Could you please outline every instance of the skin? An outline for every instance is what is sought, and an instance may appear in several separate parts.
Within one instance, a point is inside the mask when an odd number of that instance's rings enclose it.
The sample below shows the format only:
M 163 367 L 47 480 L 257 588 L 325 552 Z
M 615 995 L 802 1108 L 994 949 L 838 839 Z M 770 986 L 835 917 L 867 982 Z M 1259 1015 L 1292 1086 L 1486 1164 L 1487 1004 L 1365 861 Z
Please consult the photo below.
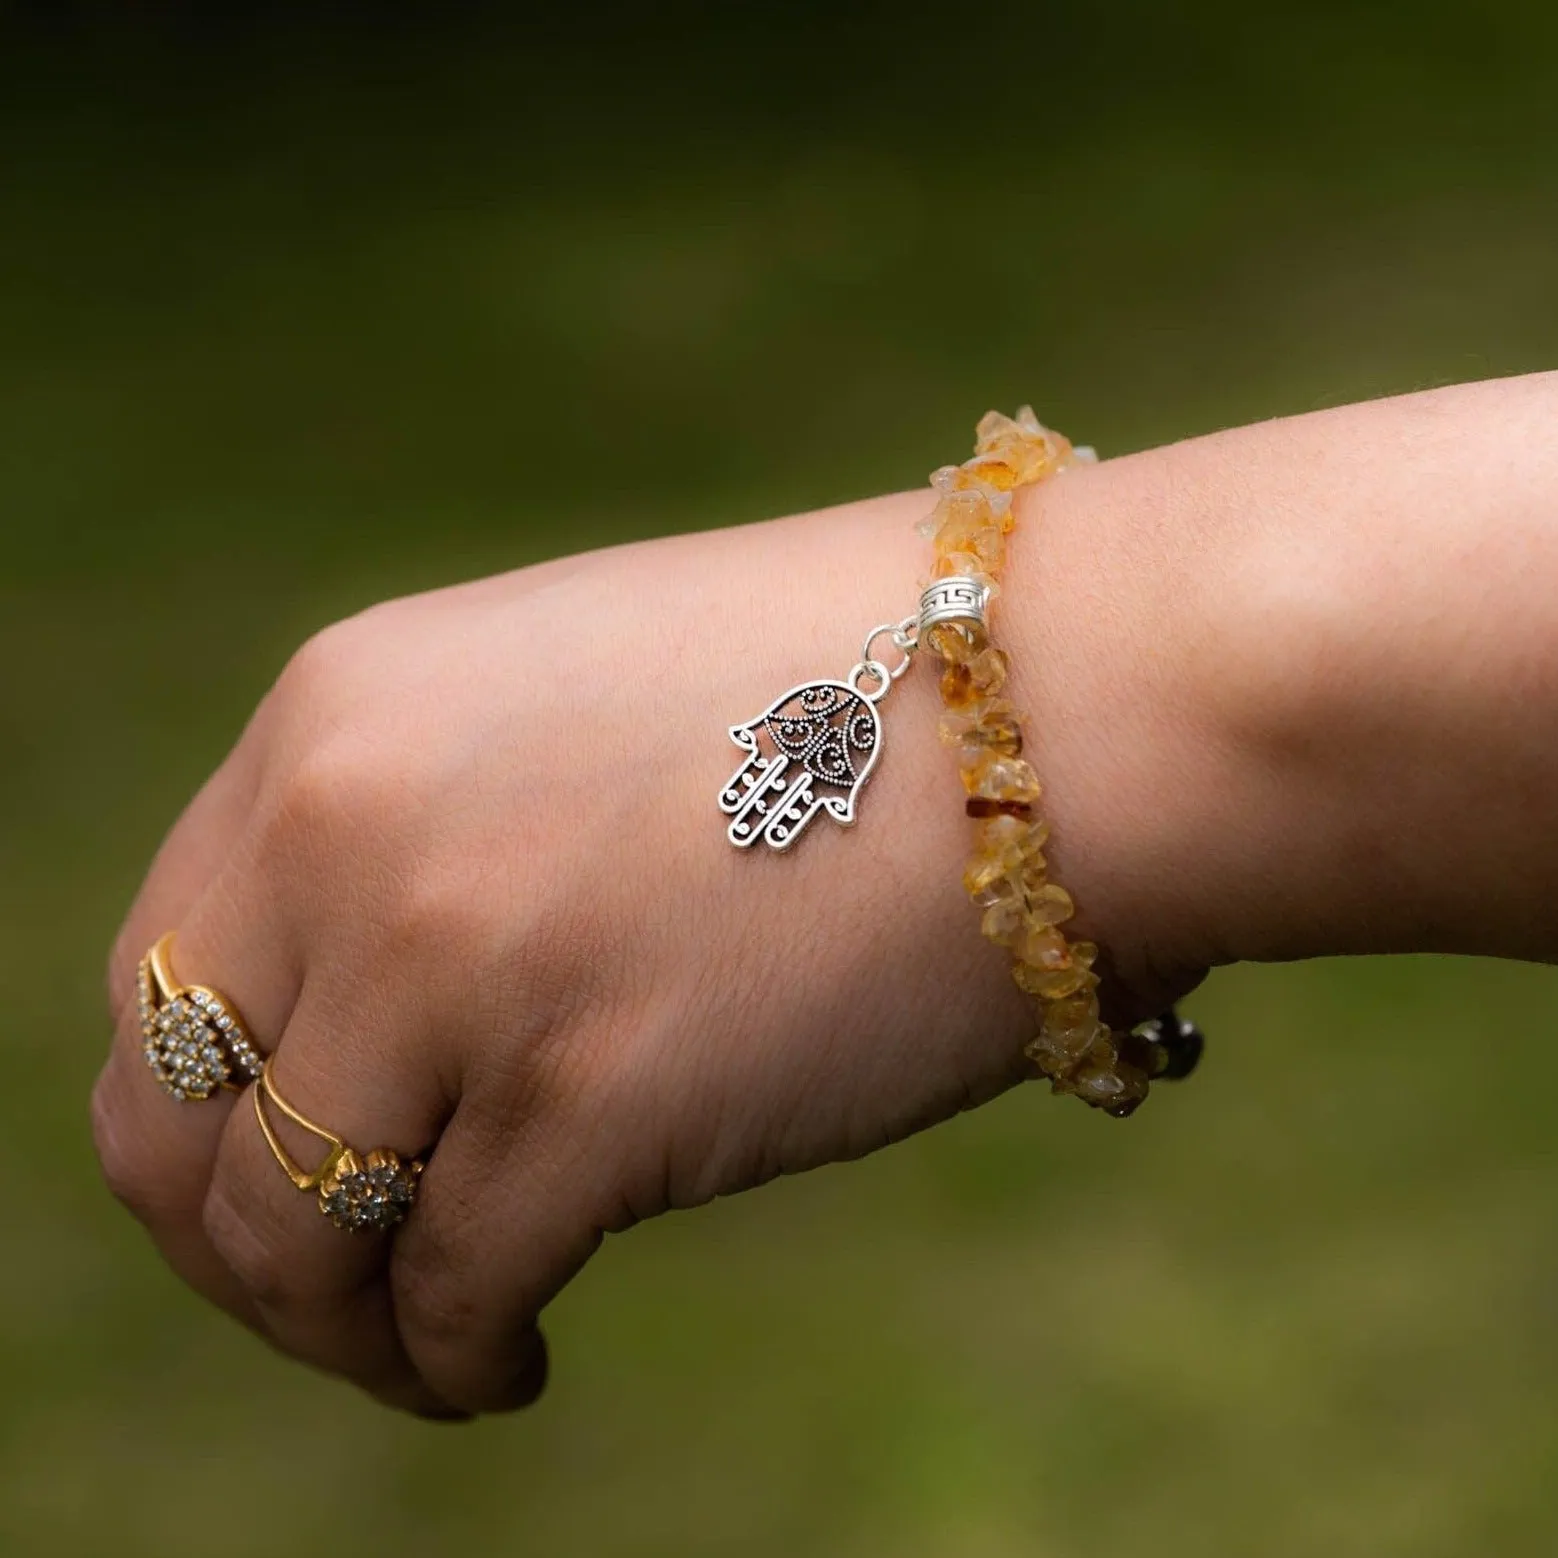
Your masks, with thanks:
M 868 627 L 911 609 L 927 562 L 922 491 L 759 525 L 608 550 L 378 607 L 321 633 L 302 648 L 159 852 L 110 959 L 116 1041 L 93 1098 L 96 1142 L 107 1180 L 186 1282 L 290 1353 L 414 1412 L 453 1416 L 525 1405 L 545 1383 L 539 1313 L 612 1229 L 882 1145 L 989 1098 L 1021 1079 L 1032 1015 L 959 888 L 966 837 L 953 761 L 935 745 L 935 677 L 917 665 L 882 705 L 886 748 L 849 833 L 820 818 L 790 855 L 731 851 L 713 797 L 739 759 L 724 733 L 798 680 L 846 672 Z M 1052 868 L 1083 908 L 1072 929 L 1106 948 L 1106 1012 L 1116 1024 L 1141 1020 L 1226 961 L 1431 949 L 1552 958 L 1558 834 L 1548 820 L 1558 781 L 1558 439 L 1558 375 L 1453 388 L 1265 424 L 1069 472 L 1025 495 L 996 619 L 1053 824 Z M 182 1106 L 161 1092 L 141 1061 L 132 992 L 135 960 L 172 927 L 179 975 L 226 991 L 275 1060 L 284 1095 L 355 1143 L 434 1152 L 414 1214 L 392 1239 L 341 1234 L 284 1178 L 264 1147 L 246 1095 Z

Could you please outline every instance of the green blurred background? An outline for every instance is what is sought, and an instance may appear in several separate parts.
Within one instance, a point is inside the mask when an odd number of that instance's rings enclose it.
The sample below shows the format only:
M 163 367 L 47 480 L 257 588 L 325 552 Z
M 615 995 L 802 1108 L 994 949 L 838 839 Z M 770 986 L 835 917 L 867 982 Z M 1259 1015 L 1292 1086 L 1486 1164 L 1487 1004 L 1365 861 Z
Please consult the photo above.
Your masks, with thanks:
M 85 1098 L 107 1038 L 99 964 L 149 851 L 304 633 L 370 600 L 633 535 L 742 520 L 912 484 L 963 446 L 980 411 L 1022 401 L 1108 452 L 1357 397 L 1552 365 L 1558 356 L 1558 12 L 1551 6 L 1204 4 L 592 8 L 527 24 L 456 6 L 415 21 L 341 9 L 305 22 L 248 9 L 0 7 L 0 1166 L 0 1553 L 212 1558 L 292 1552 L 1003 1558 L 1007 1555 L 1524 1555 L 1558 1551 L 1557 983 L 1550 970 L 1433 959 L 1222 971 L 1193 1002 L 1216 1042 L 1202 1078 L 1122 1128 L 1025 1090 L 900 1148 L 614 1239 L 551 1313 L 555 1385 L 534 1413 L 451 1431 L 399 1420 L 273 1357 L 182 1292 L 98 1186 Z

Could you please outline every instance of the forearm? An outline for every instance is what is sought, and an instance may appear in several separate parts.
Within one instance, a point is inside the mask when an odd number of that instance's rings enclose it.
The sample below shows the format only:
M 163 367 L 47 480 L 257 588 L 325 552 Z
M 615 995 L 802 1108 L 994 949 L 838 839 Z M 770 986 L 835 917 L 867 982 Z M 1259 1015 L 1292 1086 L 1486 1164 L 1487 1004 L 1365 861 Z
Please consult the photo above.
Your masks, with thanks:
M 1558 884 L 1558 596 L 1558 374 L 1452 388 L 1272 422 L 1078 470 L 1029 494 L 1003 605 L 1035 710 L 1035 760 L 1048 781 L 1057 859 L 1090 891 L 1078 895 L 1103 934 L 1140 928 L 1168 966 L 1329 953 L 1442 949 L 1547 959 L 1557 951 L 1550 905 Z

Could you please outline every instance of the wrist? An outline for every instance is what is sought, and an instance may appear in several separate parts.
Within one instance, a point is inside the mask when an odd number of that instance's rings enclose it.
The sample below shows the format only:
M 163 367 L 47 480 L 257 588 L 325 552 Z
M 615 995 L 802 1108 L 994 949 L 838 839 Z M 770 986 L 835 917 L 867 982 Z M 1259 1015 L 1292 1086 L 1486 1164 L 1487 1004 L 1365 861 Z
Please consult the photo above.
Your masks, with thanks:
M 1181 963 L 1163 958 L 1176 945 L 1162 923 L 1172 897 L 1153 891 L 1153 867 L 1174 821 L 1164 819 L 1158 760 L 1173 731 L 1169 705 L 1184 707 L 1196 689 L 1170 685 L 1181 669 L 1168 633 L 1146 639 L 1134 629 L 1149 617 L 1130 567 L 1137 513 L 1085 492 L 1086 501 L 1059 500 L 1058 545 L 1047 544 L 1051 514 L 1026 512 L 1011 543 L 1012 562 L 998 608 L 998 637 L 1015 653 L 1010 693 L 1040 734 L 1033 748 L 1047 792 L 1044 808 L 1071 835 L 1050 852 L 1056 875 L 1083 906 L 1077 934 L 1100 943 L 1108 956 L 1107 1015 L 1118 1027 L 1155 1015 L 1193 983 L 1204 963 L 1187 950 Z M 806 843 L 782 864 L 786 884 L 814 903 L 819 870 L 863 873 L 894 890 L 854 923 L 854 937 L 897 968 L 894 987 L 903 1017 L 923 1025 L 932 1017 L 954 1047 L 982 1048 L 1004 1079 L 1022 1073 L 1021 1048 L 1035 1030 L 1034 1008 L 1013 983 L 1006 954 L 986 943 L 960 884 L 972 844 L 956 765 L 934 736 L 941 708 L 934 668 L 928 663 L 914 666 L 881 705 L 884 750 L 859 810 L 861 825 L 851 838 Z M 812 644 L 853 639 L 911 609 L 931 564 L 931 548 L 914 527 L 934 503 L 932 494 L 909 493 L 732 533 L 731 547 L 754 550 L 739 567 L 770 582 L 763 615 L 806 629 L 784 639 L 785 664 L 765 670 L 758 708 L 784 686 L 844 671 L 843 657 L 828 667 Z M 1116 579 L 1099 567 L 1100 536 L 1123 559 Z M 1074 482 L 1080 494 L 1092 472 L 1076 472 L 1049 484 L 1053 491 Z M 1144 781 L 1150 793 L 1132 817 L 1133 787 Z M 1144 839 L 1131 831 L 1134 819 L 1158 831 Z M 1154 656 L 1170 649 L 1168 674 Z M 1088 609 L 1103 594 L 1110 609 Z
M 1074 932 L 1104 949 L 1102 1003 L 1111 1023 L 1124 1027 L 1158 1012 L 1192 987 L 1222 952 L 1221 901 L 1216 822 L 1228 804 L 1228 743 L 1219 715 L 1216 660 L 1202 641 L 1209 557 L 1216 557 L 1221 538 L 1187 499 L 1178 451 L 1169 449 L 1066 469 L 1055 479 L 1019 493 L 1004 585 L 993 612 L 998 637 L 1011 654 L 1010 697 L 1026 717 L 1027 753 L 1040 775 L 1051 833 L 1045 852 L 1078 906 Z
M 714 820 L 700 809 L 696 825 L 718 849 L 709 863 L 722 912 L 747 925 L 750 977 L 757 990 L 771 988 L 776 924 L 791 960 L 782 977 L 816 988 L 800 1000 L 793 984 L 784 998 L 793 1022 L 830 1024 L 848 1064 L 896 1073 L 906 1064 L 946 1078 L 941 1113 L 998 1090 L 1027 1072 L 1021 1045 L 1032 1036 L 1033 1017 L 999 950 L 984 941 L 961 885 L 969 835 L 957 769 L 936 737 L 940 706 L 931 656 L 917 658 L 879 703 L 881 750 L 868 782 L 857 793 L 856 825 L 841 831 L 820 815 L 794 847 L 777 856 L 761 846 L 734 853 Z M 818 678 L 842 679 L 859 658 L 868 631 L 913 613 L 930 566 L 928 544 L 915 528 L 932 501 L 916 491 L 674 542 L 721 603 L 716 637 L 742 644 L 741 656 L 726 659 L 717 696 L 701 716 L 722 742 L 723 727 L 750 718 L 787 689 Z M 905 1088 L 901 1075 L 872 1080 L 885 1098 Z M 845 1021 L 820 991 L 850 992 Z M 741 757 L 728 745 L 714 760 L 729 775 Z M 897 656 L 881 638 L 875 648 L 896 663 Z

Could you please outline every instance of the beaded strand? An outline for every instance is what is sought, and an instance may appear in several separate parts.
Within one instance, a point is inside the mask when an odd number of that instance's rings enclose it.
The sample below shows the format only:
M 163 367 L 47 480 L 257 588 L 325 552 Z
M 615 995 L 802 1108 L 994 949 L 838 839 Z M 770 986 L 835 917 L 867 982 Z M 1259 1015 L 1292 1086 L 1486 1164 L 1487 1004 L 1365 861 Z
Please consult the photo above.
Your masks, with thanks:
M 981 912 L 982 934 L 1013 953 L 1012 978 L 1039 1008 L 1039 1031 L 1024 1049 L 1057 1094 L 1070 1094 L 1116 1117 L 1128 1116 L 1146 1098 L 1152 1078 L 1182 1074 L 1195 1059 L 1176 1053 L 1176 1038 L 1158 1023 L 1139 1033 L 1115 1032 L 1100 1019 L 1096 944 L 1068 938 L 1060 927 L 1077 913 L 1071 895 L 1050 877 L 1044 849 L 1051 829 L 1037 807 L 1043 791 L 1033 765 L 1023 758 L 1022 720 L 1013 705 L 1000 695 L 1007 678 L 1008 657 L 990 643 L 981 615 L 937 623 L 926 631 L 925 644 L 942 662 L 940 739 L 956 750 L 975 842 L 962 882 Z M 991 411 L 978 424 L 975 455 L 962 465 L 942 467 L 930 478 L 939 498 L 920 530 L 935 541 L 934 579 L 970 579 L 994 596 L 1014 522 L 1013 497 L 1018 488 L 1044 481 L 1076 461 L 1096 458 L 1040 424 L 1026 406 L 1013 419 Z

